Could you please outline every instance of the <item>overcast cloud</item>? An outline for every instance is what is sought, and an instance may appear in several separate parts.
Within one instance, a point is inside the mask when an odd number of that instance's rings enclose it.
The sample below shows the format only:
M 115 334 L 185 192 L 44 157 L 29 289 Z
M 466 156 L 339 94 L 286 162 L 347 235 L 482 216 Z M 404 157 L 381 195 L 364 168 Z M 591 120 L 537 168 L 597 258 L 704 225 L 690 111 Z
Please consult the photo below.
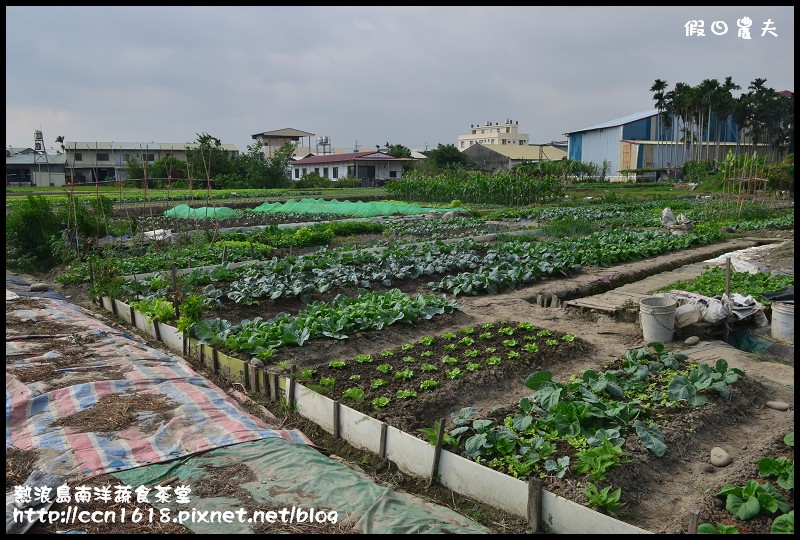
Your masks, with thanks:
M 246 152 L 253 134 L 290 127 L 330 138 L 334 148 L 374 147 L 388 142 L 419 150 L 453 143 L 473 125 L 514 119 L 533 144 L 567 139 L 563 133 L 655 107 L 650 88 L 656 79 L 695 85 L 707 78 L 731 78 L 745 90 L 756 77 L 766 79 L 768 88 L 794 91 L 794 8 L 789 6 L 563 7 L 431 7 L 415 6 L 379 7 L 315 6 L 305 7 L 68 7 L 6 6 L 6 146 L 33 146 L 33 131 L 41 129 L 48 149 L 60 134 L 68 141 L 194 142 L 198 133 L 207 133 Z M 705 37 L 687 37 L 684 25 L 691 19 L 704 20 Z M 737 37 L 737 19 L 751 18 L 750 41 Z M 712 21 L 722 21 L 729 27 L 725 35 L 712 34 Z M 762 30 L 770 19 L 776 36 Z

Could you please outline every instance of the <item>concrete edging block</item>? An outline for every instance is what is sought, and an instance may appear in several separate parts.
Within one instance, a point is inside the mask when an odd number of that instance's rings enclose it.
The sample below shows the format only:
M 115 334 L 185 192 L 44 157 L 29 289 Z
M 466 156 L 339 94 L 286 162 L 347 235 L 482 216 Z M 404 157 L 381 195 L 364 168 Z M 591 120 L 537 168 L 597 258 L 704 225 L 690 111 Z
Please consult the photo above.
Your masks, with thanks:
M 440 482 L 447 487 L 458 493 L 483 502 L 492 506 L 503 509 L 512 514 L 525 518 L 527 517 L 528 484 L 522 481 L 484 466 L 480 464 L 446 450 L 442 450 L 439 465 Z
M 375 454 L 379 454 L 380 450 L 381 428 L 382 422 L 379 421 L 363 413 L 346 406 L 340 404 L 340 436 L 350 444 L 361 449 L 369 450 Z
M 386 458 L 394 462 L 401 471 L 422 478 L 429 478 L 432 467 L 435 447 L 392 426 L 388 426 L 386 436 Z
M 127 304 L 119 300 L 114 299 L 112 300 L 116 306 L 116 311 L 117 315 L 123 319 L 127 324 L 132 324 L 130 306 Z
M 317 424 L 323 429 L 329 433 L 333 433 L 333 400 L 314 391 L 296 382 L 295 391 L 295 395 L 297 410 L 299 414 Z
M 175 327 L 162 323 L 160 326 L 160 331 L 161 341 L 171 350 L 180 354 L 183 354 L 183 333 L 179 332 Z

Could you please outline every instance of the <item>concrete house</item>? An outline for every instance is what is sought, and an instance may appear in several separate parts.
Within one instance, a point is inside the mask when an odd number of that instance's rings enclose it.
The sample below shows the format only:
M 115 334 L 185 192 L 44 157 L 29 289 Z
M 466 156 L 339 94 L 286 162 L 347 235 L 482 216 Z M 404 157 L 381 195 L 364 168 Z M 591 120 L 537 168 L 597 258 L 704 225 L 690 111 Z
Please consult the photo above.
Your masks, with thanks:
M 358 152 L 325 154 L 307 157 L 289 162 L 291 179 L 298 181 L 308 174 L 314 173 L 333 181 L 346 177 L 357 178 L 361 180 L 361 185 L 365 187 L 384 184 L 387 180 L 402 178 L 403 163 L 416 161 L 412 158 L 400 158 L 394 157 L 381 150 L 369 150 Z
M 498 122 L 493 123 L 488 121 L 484 124 L 472 124 L 470 127 L 470 133 L 458 136 L 457 147 L 461 152 L 476 144 L 482 144 L 518 146 L 527 146 L 529 143 L 529 134 L 519 133 L 519 122 L 507 119 L 501 124 Z
M 180 161 L 187 161 L 186 148 L 195 149 L 199 147 L 199 143 L 147 143 L 97 142 L 65 142 L 67 181 L 73 178 L 75 183 L 87 183 L 101 182 L 111 179 L 122 180 L 127 179 L 126 164 L 129 159 L 134 159 L 140 163 L 152 164 L 156 160 L 169 156 L 173 156 Z M 235 145 L 221 144 L 222 150 L 232 157 L 238 156 L 239 152 Z M 194 175 L 202 177 L 202 173 Z

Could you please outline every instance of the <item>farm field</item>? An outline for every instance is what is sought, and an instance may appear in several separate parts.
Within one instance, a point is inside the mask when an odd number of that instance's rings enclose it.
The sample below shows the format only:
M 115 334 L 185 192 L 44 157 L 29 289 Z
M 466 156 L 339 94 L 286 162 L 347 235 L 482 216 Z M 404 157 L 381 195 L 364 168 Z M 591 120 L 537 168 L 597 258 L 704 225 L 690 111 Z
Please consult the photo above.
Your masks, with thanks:
M 780 445 L 794 426 L 792 413 L 764 407 L 767 401 L 785 401 L 793 408 L 793 367 L 719 344 L 712 359 L 703 356 L 713 342 L 695 350 L 678 341 L 661 350 L 643 342 L 638 320 L 537 304 L 537 297 L 572 299 L 658 273 L 669 286 L 669 270 L 749 245 L 793 238 L 793 229 L 766 229 L 724 237 L 713 234 L 719 227 L 698 228 L 685 236 L 665 235 L 652 221 L 561 238 L 547 226 L 547 218 L 533 215 L 518 219 L 495 219 L 482 225 L 466 218 L 426 220 L 377 220 L 385 229 L 334 235 L 323 248 L 295 240 L 260 255 L 261 265 L 247 263 L 259 245 L 275 246 L 274 238 L 232 237 L 224 257 L 242 267 L 198 270 L 213 260 L 196 260 L 180 280 L 181 300 L 196 296 L 202 316 L 192 321 L 193 335 L 244 361 L 256 357 L 269 371 L 294 369 L 299 382 L 425 440 L 442 417 L 453 439 L 447 448 L 524 480 L 534 473 L 545 478 L 545 489 L 588 505 L 587 486 L 621 488 L 619 503 L 596 496 L 606 510 L 622 520 L 654 532 L 686 532 L 692 510 L 699 511 L 699 523 L 732 523 L 716 495 L 727 482 L 737 486 L 757 476 L 759 458 L 788 452 Z M 177 277 L 168 274 L 177 259 L 151 265 L 170 250 L 166 246 L 159 257 L 119 263 L 105 268 L 107 281 L 102 284 L 160 318 L 158 299 L 175 298 Z M 84 281 L 58 285 L 55 271 L 49 280 L 62 293 L 89 307 L 88 296 L 97 292 Z M 727 383 L 708 393 L 709 383 L 669 393 L 676 376 L 696 381 L 715 372 Z M 768 532 L 772 519 L 767 515 L 736 522 L 741 532 Z M 708 463 L 710 449 L 719 445 L 734 458 L 730 466 L 719 468 Z M 793 271 L 793 249 L 764 264 Z M 551 419 L 542 404 L 562 405 L 561 417 Z M 161 271 L 159 276 L 129 280 L 120 276 Z M 596 406 L 592 414 L 576 398 L 581 395 Z M 496 450 L 497 433 L 503 433 L 505 447 Z M 783 495 L 793 509 L 793 489 Z M 434 221 L 451 228 L 424 228 Z M 541 428 L 531 428 L 534 416 L 542 420 Z M 166 323 L 182 325 L 164 313 Z M 644 388 L 644 380 L 663 385 Z M 583 394 L 573 384 L 584 382 Z

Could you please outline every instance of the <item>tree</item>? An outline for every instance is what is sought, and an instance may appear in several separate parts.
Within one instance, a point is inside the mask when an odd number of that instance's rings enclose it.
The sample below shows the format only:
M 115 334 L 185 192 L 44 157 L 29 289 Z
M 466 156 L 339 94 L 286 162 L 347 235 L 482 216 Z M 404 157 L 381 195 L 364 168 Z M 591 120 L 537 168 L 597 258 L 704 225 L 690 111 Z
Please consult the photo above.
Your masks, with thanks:
M 296 147 L 289 143 L 276 151 L 270 159 L 266 157 L 261 146 L 257 141 L 247 146 L 247 152 L 238 156 L 233 162 L 233 175 L 237 178 L 233 183 L 238 187 L 257 189 L 280 188 L 289 186 L 289 165 Z
M 400 158 L 412 158 L 411 150 L 403 145 L 398 144 L 392 145 L 387 142 L 386 145 L 388 154 L 393 157 Z M 414 168 L 414 161 L 407 161 L 409 162 L 404 162 L 402 167 L 404 173 Z
M 727 139 L 727 134 L 729 130 L 729 118 L 734 111 L 735 105 L 735 100 L 731 91 L 739 90 L 742 88 L 737 84 L 733 83 L 731 76 L 727 76 L 721 86 L 721 90 L 717 104 L 717 132 L 716 141 L 717 145 L 716 160 L 721 159 L 720 150 L 720 143 L 722 138 Z
M 169 154 L 155 161 L 149 166 L 148 175 L 151 179 L 156 179 L 155 183 L 155 187 L 161 187 L 171 180 L 184 179 L 188 178 L 188 168 L 186 163 Z
M 668 85 L 667 81 L 656 79 L 649 91 L 654 92 L 653 99 L 655 100 L 658 113 L 656 120 L 656 146 L 659 150 L 658 155 L 659 153 L 660 160 L 654 156 L 654 162 L 661 162 L 663 165 L 664 159 L 662 153 L 662 149 L 660 144 L 661 138 L 661 134 L 663 130 L 663 122 L 660 122 L 662 113 L 665 106 L 665 95 L 664 91 Z
M 412 158 L 411 149 L 399 144 L 392 145 L 387 142 L 386 144 L 387 150 L 388 155 L 399 158 Z
M 128 179 L 133 180 L 138 180 L 144 178 L 144 168 L 138 159 L 134 156 L 129 156 L 125 158 L 125 172 Z M 134 187 L 138 186 L 137 182 L 133 182 Z
M 453 144 L 443 145 L 440 142 L 435 149 L 432 149 L 427 152 L 427 161 L 432 162 L 438 169 L 457 168 L 461 167 L 468 168 L 472 168 L 472 165 L 468 158 Z
M 186 147 L 188 174 L 190 178 L 200 178 L 206 180 L 212 180 L 219 176 L 221 177 L 226 176 L 233 172 L 233 163 L 230 156 L 223 150 L 221 140 L 206 133 L 197 134 L 197 148 Z M 212 188 L 219 188 L 225 186 L 217 185 L 213 185 Z
M 289 163 L 292 159 L 295 149 L 293 145 L 287 143 L 273 154 L 272 158 L 266 160 L 267 164 L 264 179 L 265 187 L 279 188 L 288 186 L 290 181 L 290 174 Z

